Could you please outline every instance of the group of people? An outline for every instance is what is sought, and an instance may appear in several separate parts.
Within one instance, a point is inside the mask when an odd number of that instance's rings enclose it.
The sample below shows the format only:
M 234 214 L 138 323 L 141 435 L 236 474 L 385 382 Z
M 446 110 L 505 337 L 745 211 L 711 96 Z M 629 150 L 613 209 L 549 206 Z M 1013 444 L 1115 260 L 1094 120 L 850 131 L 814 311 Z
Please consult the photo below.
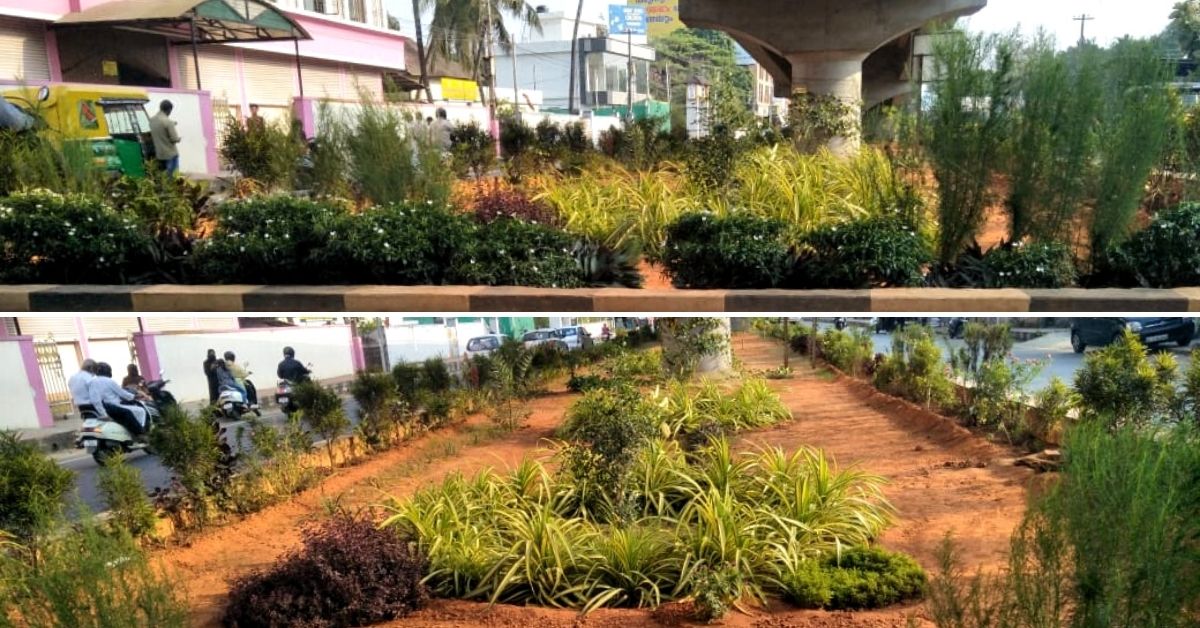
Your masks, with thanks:
M 81 364 L 80 371 L 68 379 L 68 387 L 74 405 L 82 416 L 93 415 L 100 418 L 110 418 L 123 426 L 136 437 L 144 435 L 147 427 L 144 423 L 145 417 L 133 411 L 127 404 L 141 397 L 148 397 L 145 387 L 145 380 L 141 376 L 136 365 L 129 364 L 127 374 L 120 386 L 112 379 L 113 371 L 109 364 L 87 359 Z
M 208 349 L 206 358 L 203 364 L 203 368 L 208 384 L 210 403 L 215 403 L 218 399 L 221 388 L 231 388 L 240 392 L 246 403 L 253 407 L 258 405 L 257 391 L 252 383 L 248 381 L 248 373 L 244 367 L 236 361 L 236 355 L 231 351 L 225 351 L 222 358 L 218 358 L 214 349 Z
M 252 406 L 258 406 L 257 392 L 252 382 L 248 381 L 248 373 L 242 364 L 238 363 L 233 351 L 225 351 L 222 357 L 218 357 L 215 350 L 209 349 L 203 365 L 203 370 L 208 382 L 210 403 L 215 403 L 219 397 L 221 388 L 231 388 L 240 392 L 246 402 Z M 295 358 L 295 350 L 291 347 L 284 347 L 283 352 L 284 358 L 277 367 L 277 375 L 280 379 L 295 382 L 307 381 L 311 374 L 310 370 Z

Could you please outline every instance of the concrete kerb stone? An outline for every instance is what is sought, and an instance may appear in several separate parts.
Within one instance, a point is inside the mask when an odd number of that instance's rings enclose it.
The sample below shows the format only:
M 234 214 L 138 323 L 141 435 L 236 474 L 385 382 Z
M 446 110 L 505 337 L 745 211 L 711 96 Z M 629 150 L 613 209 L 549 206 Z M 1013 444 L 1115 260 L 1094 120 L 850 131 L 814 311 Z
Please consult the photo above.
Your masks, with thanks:
M 721 290 L 702 291 L 690 290 L 655 291 L 623 288 L 596 289 L 593 293 L 593 306 L 595 312 L 719 312 L 727 307 L 727 291 Z
M 1017 289 L 953 289 L 931 288 L 894 288 L 890 289 L 874 289 L 870 291 L 869 311 L 876 312 L 1026 312 L 1031 310 L 1031 296 L 1024 291 Z
M 849 312 L 870 311 L 872 306 L 870 291 L 863 290 L 734 290 L 727 293 L 725 297 L 724 310 L 728 312 Z
M 499 286 L 486 288 L 470 294 L 470 312 L 596 312 L 593 300 L 594 289 L 554 289 Z
M 435 286 L 425 287 L 403 286 L 366 286 L 351 289 L 345 293 L 344 299 L 347 310 L 353 312 L 368 311 L 425 313 L 466 312 L 471 311 L 470 296 L 484 289 L 477 286 Z
M 1169 289 L 1064 289 L 1056 290 L 915 288 L 862 290 L 714 290 L 560 289 L 466 286 L 189 286 L 17 285 L 0 287 L 0 312 L 180 312 L 184 311 L 271 312 L 671 312 L 751 313 L 756 312 L 1014 312 L 1200 312 L 1200 287 Z
M 1155 289 L 1084 289 L 1073 288 L 1056 290 L 1027 290 L 1031 298 L 1030 307 L 1031 311 L 1044 312 L 1189 312 L 1191 305 L 1188 296 L 1179 290 Z
M 132 295 L 134 312 L 175 312 L 184 311 L 207 312 L 238 312 L 244 310 L 243 296 L 260 287 L 248 285 L 197 285 L 152 285 L 136 291 Z
M 33 311 L 30 299 L 30 294 L 36 291 L 53 288 L 53 285 L 16 285 L 10 286 L 4 285 L 0 285 L 0 311 L 11 312 L 26 312 Z

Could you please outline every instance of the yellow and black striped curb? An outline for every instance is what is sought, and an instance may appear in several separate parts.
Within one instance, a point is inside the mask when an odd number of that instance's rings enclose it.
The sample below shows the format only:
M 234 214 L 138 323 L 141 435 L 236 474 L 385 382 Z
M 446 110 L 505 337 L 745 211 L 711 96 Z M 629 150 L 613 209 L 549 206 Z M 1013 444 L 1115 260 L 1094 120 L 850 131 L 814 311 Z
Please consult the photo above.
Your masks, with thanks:
M 1200 312 L 1200 288 L 1154 289 L 1076 289 L 1042 290 L 1005 289 L 989 290 L 932 288 L 806 291 L 778 290 L 715 290 L 557 289 L 463 286 L 337 286 L 169 285 L 127 286 L 79 285 L 0 285 L 0 312 L 410 312 L 414 313 L 635 312 L 659 313 L 680 312 L 741 313 L 766 312 L 865 312 L 888 313 L 984 312 L 1007 313 L 1128 312 Z

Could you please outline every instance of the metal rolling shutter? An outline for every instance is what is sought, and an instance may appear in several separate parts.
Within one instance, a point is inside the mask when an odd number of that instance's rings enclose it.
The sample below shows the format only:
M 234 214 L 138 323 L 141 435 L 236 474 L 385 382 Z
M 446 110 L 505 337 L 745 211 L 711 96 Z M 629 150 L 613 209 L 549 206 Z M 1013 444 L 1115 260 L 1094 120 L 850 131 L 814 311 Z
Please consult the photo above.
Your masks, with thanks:
M 89 339 L 126 339 L 129 334 L 139 331 L 139 325 L 137 317 L 84 317 L 84 323 Z
M 367 68 L 357 67 L 348 68 L 348 79 L 349 85 L 348 89 L 352 92 L 350 97 L 355 100 L 358 100 L 361 92 L 368 94 L 374 99 L 378 99 L 382 97 L 383 91 L 382 77 L 381 73 Z
M 303 60 L 303 74 L 304 88 L 306 96 L 311 98 L 341 100 L 348 97 L 343 90 L 340 66 L 334 63 Z
M 39 341 L 51 336 L 58 342 L 71 342 L 79 340 L 74 318 L 68 317 L 17 317 L 17 323 L 22 335 L 32 336 Z
M 296 86 L 296 72 L 294 60 L 252 51 L 244 51 L 244 61 L 243 72 L 248 103 L 272 106 L 289 106 L 297 93 Z
M 50 68 L 45 36 L 45 25 L 40 22 L 0 16 L 0 80 L 37 81 L 50 80 Z
M 211 93 L 215 106 L 231 106 L 240 107 L 242 100 L 241 83 L 238 76 L 236 60 L 232 49 L 208 46 L 200 49 L 200 69 L 203 79 L 199 87 Z M 184 86 L 188 89 L 198 89 L 191 49 L 179 48 L 179 68 Z
M 238 320 L 234 317 L 202 317 L 198 318 L 186 317 L 142 317 L 144 331 L 153 332 L 187 331 L 198 330 L 238 330 Z

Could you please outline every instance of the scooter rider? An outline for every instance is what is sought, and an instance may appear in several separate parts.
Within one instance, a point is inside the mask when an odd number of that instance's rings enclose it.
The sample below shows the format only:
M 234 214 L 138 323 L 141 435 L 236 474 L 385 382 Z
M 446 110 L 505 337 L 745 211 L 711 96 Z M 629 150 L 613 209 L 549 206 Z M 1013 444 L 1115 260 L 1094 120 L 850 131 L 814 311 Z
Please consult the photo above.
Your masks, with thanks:
M 121 403 L 133 401 L 137 398 L 135 394 L 121 388 L 112 378 L 112 368 L 106 363 L 100 362 L 96 368 L 96 377 L 88 383 L 91 403 L 100 415 L 109 417 L 127 429 L 134 437 L 139 437 L 145 433 L 145 427 L 132 411 Z
M 283 349 L 284 358 L 279 364 L 277 370 L 277 375 L 279 379 L 285 380 L 297 383 L 308 381 L 311 371 L 301 363 L 295 359 L 295 350 L 290 346 Z
M 244 399 L 253 407 L 258 406 L 258 401 L 257 392 L 254 386 L 248 379 L 248 374 L 245 368 L 236 362 L 236 355 L 231 351 L 226 351 L 223 355 L 226 368 L 243 394 Z
M 96 378 L 97 363 L 91 359 L 86 359 L 81 363 L 80 371 L 70 377 L 68 381 L 68 386 L 73 403 L 81 417 L 87 414 L 102 414 L 102 411 L 98 410 L 93 406 L 89 390 L 89 382 Z

